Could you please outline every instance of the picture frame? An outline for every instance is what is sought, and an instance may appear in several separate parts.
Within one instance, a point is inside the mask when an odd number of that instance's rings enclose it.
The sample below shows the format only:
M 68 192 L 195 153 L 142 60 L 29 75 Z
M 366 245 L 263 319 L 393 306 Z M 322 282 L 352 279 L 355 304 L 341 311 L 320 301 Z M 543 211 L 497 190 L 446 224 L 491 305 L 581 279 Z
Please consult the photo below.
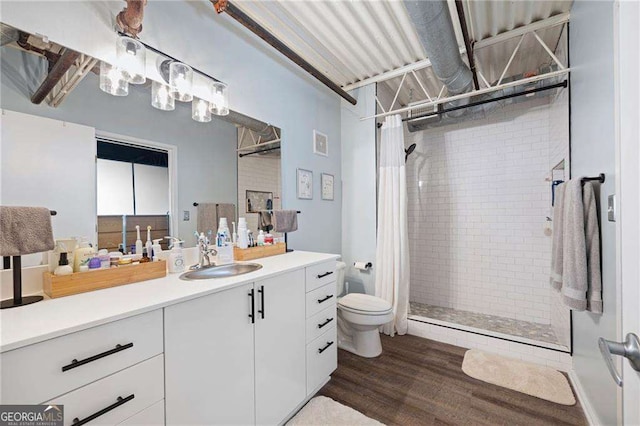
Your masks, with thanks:
M 333 201 L 334 199 L 334 175 L 326 173 L 321 173 L 321 196 L 322 200 L 326 200 Z
M 264 210 L 273 210 L 273 192 L 262 191 L 246 190 L 246 195 L 245 199 L 246 203 L 246 213 L 258 213 Z
M 297 199 L 306 199 L 310 200 L 313 199 L 313 172 L 309 170 L 298 168 L 297 171 Z
M 329 156 L 329 150 L 328 139 L 327 135 L 316 130 L 313 130 L 313 153 L 327 157 Z

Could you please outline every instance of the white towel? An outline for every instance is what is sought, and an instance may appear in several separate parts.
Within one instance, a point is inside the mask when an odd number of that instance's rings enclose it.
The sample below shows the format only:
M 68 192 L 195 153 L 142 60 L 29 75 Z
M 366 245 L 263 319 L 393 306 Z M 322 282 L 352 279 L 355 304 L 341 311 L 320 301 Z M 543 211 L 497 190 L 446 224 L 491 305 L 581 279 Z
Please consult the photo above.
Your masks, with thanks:
M 588 281 L 587 288 L 587 310 L 596 313 L 602 313 L 603 306 L 602 299 L 602 285 L 601 274 L 599 226 L 597 212 L 597 208 L 593 186 L 590 182 L 586 182 L 583 188 L 583 195 L 585 234 L 587 265 L 587 277 Z
M 555 201 L 553 209 L 553 225 L 552 248 L 551 271 L 550 282 L 552 287 L 557 290 L 560 291 L 562 287 L 563 261 L 563 233 L 564 211 L 564 195 L 566 186 L 564 183 L 557 186 L 555 190 Z
M 566 305 L 575 310 L 582 311 L 586 309 L 587 279 L 587 263 L 584 218 L 584 207 L 582 197 L 582 186 L 580 177 L 565 183 L 563 230 L 563 259 L 562 288 L 563 300 Z

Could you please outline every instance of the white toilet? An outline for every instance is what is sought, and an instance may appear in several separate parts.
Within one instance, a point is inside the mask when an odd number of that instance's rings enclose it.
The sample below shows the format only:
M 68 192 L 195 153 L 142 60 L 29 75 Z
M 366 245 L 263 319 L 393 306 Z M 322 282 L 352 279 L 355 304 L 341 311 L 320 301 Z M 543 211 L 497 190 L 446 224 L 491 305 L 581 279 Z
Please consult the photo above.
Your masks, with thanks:
M 389 322 L 393 319 L 392 307 L 390 303 L 378 297 L 357 293 L 352 293 L 339 298 L 337 307 L 338 315 L 338 347 L 363 357 L 370 358 L 379 356 L 382 352 L 382 348 L 379 333 L 379 327 Z M 346 263 L 337 262 L 337 295 L 343 294 L 344 284 Z

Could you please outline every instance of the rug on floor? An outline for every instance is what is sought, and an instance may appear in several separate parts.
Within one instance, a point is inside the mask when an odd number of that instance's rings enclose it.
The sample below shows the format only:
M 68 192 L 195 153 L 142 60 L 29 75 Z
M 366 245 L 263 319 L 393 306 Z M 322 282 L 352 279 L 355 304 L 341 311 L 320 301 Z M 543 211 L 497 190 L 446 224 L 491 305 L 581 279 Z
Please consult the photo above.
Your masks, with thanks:
M 560 372 L 551 368 L 537 365 L 523 361 L 485 352 L 475 349 L 471 349 L 465 353 L 462 368 L 463 372 L 473 378 L 563 405 L 574 405 L 576 401 L 566 377 Z
M 339 403 L 330 398 L 322 396 L 317 396 L 310 400 L 286 425 L 291 426 L 319 425 L 344 426 L 377 426 L 383 424 L 366 416 L 355 410 Z

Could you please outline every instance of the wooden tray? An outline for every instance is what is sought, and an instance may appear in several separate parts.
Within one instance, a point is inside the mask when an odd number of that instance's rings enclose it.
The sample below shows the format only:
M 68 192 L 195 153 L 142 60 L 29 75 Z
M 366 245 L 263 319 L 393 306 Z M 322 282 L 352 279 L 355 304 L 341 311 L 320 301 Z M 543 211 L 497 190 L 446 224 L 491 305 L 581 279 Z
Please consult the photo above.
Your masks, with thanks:
M 239 249 L 238 247 L 234 247 L 234 259 L 238 261 L 243 261 L 256 259 L 266 257 L 282 254 L 286 252 L 286 243 L 276 243 L 278 244 L 264 246 L 260 246 L 244 249 Z
M 44 292 L 51 298 L 55 298 L 128 284 L 158 278 L 166 277 L 166 261 L 161 260 L 154 262 L 142 263 L 138 265 L 127 265 L 114 268 L 83 272 L 60 276 L 56 276 L 48 272 L 44 272 Z

